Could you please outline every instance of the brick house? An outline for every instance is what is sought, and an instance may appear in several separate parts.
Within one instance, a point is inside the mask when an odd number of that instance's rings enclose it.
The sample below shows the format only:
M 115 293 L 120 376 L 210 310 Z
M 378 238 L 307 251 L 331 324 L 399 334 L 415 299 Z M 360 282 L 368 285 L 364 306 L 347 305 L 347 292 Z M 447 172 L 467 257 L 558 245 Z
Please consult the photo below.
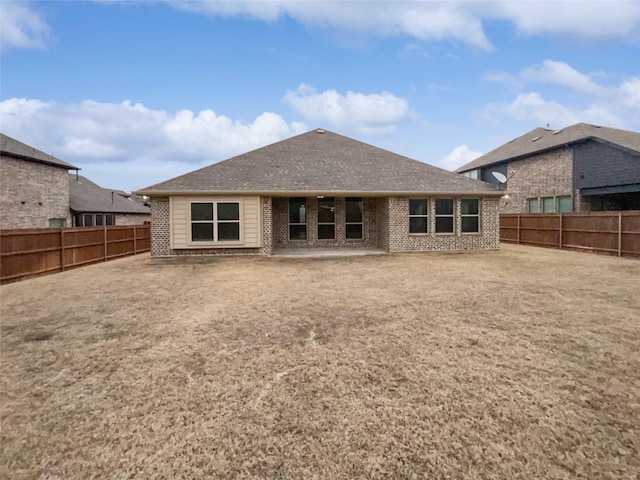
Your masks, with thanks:
M 134 195 L 129 195 L 122 191 L 103 188 L 84 177 L 76 174 L 69 174 L 69 207 L 71 211 L 73 226 L 129 225 L 143 224 L 150 221 L 150 208 Z
M 69 208 L 69 170 L 78 170 L 78 168 L 63 161 L 3 134 L 0 134 L 0 229 L 8 229 L 61 227 L 71 225 L 71 218 Z
M 580 123 L 560 130 L 537 128 L 455 170 L 465 176 L 486 181 L 504 190 L 508 195 L 501 200 L 501 213 L 529 213 L 613 210 L 631 210 L 640 209 L 640 133 Z
M 229 159 L 135 192 L 150 197 L 152 256 L 248 254 L 268 255 L 290 249 L 375 249 L 390 252 L 413 251 L 493 250 L 499 248 L 499 200 L 502 193 L 487 183 L 470 179 L 382 149 L 325 130 L 317 129 Z

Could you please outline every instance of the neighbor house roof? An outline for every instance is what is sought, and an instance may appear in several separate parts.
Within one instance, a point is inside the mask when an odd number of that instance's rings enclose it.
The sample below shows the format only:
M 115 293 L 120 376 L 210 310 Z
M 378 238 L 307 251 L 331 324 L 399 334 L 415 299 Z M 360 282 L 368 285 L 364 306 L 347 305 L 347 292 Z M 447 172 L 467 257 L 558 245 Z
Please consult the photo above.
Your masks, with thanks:
M 70 208 L 76 212 L 124 213 L 149 214 L 150 209 L 136 201 L 124 197 L 116 190 L 105 189 L 90 181 L 86 177 L 74 174 L 70 174 L 69 181 L 69 198 Z
M 249 152 L 172 179 L 140 190 L 138 194 L 159 195 L 211 193 L 294 194 L 358 193 L 375 195 L 420 193 L 425 194 L 502 194 L 486 183 L 470 179 L 401 155 L 325 130 L 317 129 Z
M 640 133 L 636 132 L 604 127 L 584 123 L 580 123 L 560 130 L 553 130 L 541 128 L 537 128 L 503 145 L 457 169 L 456 172 L 463 172 L 505 161 L 512 160 L 592 139 L 602 141 L 635 151 L 640 153 Z
M 55 157 L 32 147 L 4 134 L 0 134 L 0 154 L 3 156 L 7 156 L 18 159 L 28 161 L 40 163 L 62 168 L 69 170 L 79 170 L 79 168 L 74 166 Z

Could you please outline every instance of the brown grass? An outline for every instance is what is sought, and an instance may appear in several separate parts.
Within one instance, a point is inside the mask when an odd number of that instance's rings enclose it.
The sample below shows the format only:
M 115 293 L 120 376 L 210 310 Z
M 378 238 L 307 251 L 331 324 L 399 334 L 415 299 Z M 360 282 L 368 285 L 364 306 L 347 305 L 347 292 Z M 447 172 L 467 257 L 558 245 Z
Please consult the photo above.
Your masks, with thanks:
M 640 467 L 640 262 L 635 260 L 505 245 L 500 252 L 449 255 L 411 254 L 318 260 L 306 259 L 232 258 L 158 261 L 142 255 L 1 287 L 2 421 L 0 475 L 11 479 L 102 478 L 517 478 L 635 479 Z

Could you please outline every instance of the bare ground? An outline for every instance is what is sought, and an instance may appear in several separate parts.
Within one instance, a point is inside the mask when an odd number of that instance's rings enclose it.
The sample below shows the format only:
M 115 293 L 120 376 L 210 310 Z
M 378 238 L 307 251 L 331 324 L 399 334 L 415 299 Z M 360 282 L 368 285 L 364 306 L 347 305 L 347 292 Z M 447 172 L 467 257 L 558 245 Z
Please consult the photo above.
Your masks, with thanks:
M 640 468 L 640 261 L 518 246 L 504 246 L 500 252 L 461 254 L 410 254 L 332 259 L 223 258 L 158 261 L 142 255 L 1 287 L 1 477 L 14 479 L 121 478 L 471 478 L 636 479 Z

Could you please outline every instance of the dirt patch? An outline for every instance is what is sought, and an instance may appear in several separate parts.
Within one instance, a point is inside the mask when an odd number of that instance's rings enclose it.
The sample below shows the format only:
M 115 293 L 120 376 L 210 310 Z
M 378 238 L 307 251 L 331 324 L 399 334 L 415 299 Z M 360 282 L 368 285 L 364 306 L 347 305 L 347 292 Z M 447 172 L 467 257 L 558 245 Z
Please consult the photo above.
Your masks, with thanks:
M 640 466 L 640 264 L 635 260 L 506 245 L 500 252 L 455 255 L 411 254 L 315 260 L 305 259 L 223 258 L 163 262 L 142 255 L 3 286 L 1 311 L 2 417 L 0 472 L 4 478 L 569 478 L 635 479 Z

